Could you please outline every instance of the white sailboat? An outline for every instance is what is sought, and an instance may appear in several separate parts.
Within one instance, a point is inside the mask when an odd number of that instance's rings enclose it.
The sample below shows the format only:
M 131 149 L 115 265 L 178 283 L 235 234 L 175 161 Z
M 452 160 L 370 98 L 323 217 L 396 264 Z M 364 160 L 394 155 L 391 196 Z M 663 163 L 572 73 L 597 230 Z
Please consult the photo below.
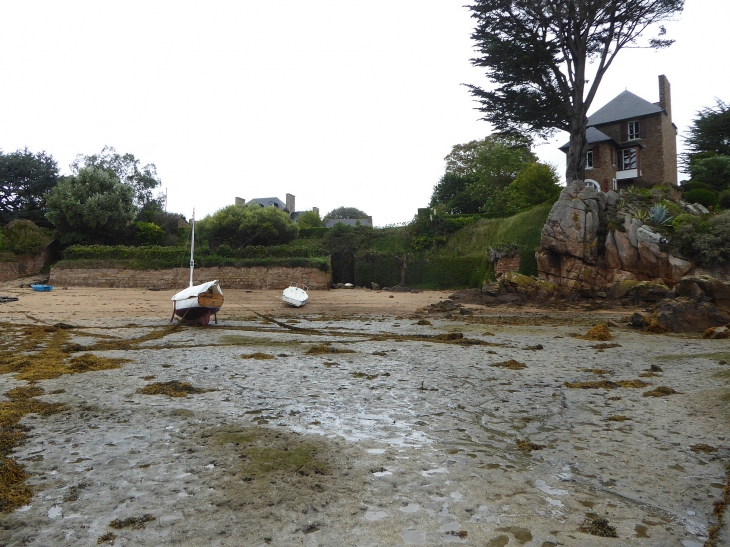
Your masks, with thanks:
M 308 287 L 294 283 L 293 283 L 283 291 L 282 300 L 286 303 L 295 307 L 302 307 L 308 300 L 308 295 L 307 291 Z
M 218 280 L 197 285 L 193 285 L 194 257 L 194 244 L 195 214 L 193 209 L 191 237 L 190 272 L 190 283 L 189 287 L 179 292 L 172 297 L 173 305 L 173 314 L 169 322 L 177 315 L 186 320 L 197 320 L 204 325 L 208 325 L 212 314 L 217 324 L 217 313 L 222 307 L 224 299 Z

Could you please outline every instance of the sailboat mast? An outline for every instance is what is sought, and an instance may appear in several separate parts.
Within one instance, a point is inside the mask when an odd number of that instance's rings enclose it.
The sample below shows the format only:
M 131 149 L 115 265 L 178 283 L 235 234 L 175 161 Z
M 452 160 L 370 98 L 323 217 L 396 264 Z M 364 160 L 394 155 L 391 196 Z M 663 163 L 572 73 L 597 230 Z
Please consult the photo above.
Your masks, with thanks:
M 194 261 L 193 256 L 194 258 L 194 242 L 195 220 L 195 211 L 193 208 L 192 225 L 191 244 L 190 267 L 190 287 L 194 286 L 193 285 L 193 279 Z

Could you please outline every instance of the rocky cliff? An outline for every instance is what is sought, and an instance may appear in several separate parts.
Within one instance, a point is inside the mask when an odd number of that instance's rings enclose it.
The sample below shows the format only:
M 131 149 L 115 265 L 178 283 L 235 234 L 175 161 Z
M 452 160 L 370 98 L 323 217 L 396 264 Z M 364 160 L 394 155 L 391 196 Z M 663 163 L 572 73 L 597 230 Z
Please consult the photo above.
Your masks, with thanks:
M 575 182 L 564 189 L 551 211 L 542 232 L 541 248 L 536 255 L 540 275 L 556 285 L 573 290 L 606 290 L 619 282 L 629 280 L 658 282 L 669 287 L 676 285 L 682 277 L 692 272 L 694 267 L 692 263 L 684 258 L 671 254 L 663 236 L 628 212 L 619 208 L 619 195 L 612 191 L 604 193 L 580 182 Z M 613 227 L 609 230 L 609 218 Z

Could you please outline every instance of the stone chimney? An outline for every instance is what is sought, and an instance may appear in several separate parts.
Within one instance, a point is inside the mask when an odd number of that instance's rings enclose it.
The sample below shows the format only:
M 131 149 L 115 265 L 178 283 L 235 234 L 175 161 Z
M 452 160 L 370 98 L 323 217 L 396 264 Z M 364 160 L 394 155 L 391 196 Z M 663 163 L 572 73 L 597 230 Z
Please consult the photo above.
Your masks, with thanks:
M 661 75 L 658 77 L 659 83 L 659 101 L 658 105 L 666 111 L 668 115 L 670 121 L 672 120 L 671 103 L 671 97 L 670 84 L 668 80 L 665 75 Z
M 246 202 L 245 198 L 235 197 L 235 205 L 238 206 L 244 206 Z
M 295 196 L 291 194 L 287 193 L 286 196 L 286 209 L 291 213 L 295 212 Z

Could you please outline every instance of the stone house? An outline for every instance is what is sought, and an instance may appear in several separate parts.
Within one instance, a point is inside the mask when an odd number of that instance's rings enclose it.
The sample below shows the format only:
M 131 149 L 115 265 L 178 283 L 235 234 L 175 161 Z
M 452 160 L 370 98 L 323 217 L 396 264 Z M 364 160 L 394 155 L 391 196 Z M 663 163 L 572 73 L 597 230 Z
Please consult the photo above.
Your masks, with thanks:
M 677 186 L 677 151 L 676 144 L 677 128 L 672 122 L 670 84 L 665 75 L 659 75 L 659 102 L 651 103 L 627 90 L 621 93 L 589 117 L 587 134 L 586 182 L 605 192 L 625 188 L 631 185 L 650 187 L 657 185 Z M 568 143 L 559 148 L 567 153 Z
M 291 219 L 296 221 L 298 216 L 306 211 L 295 211 L 295 196 L 288 193 L 286 195 L 286 202 L 282 202 L 279 198 L 275 197 L 257 198 L 250 199 L 247 204 L 245 198 L 235 197 L 235 205 L 242 206 L 246 205 L 250 206 L 255 203 L 262 207 L 272 206 L 285 212 L 288 213 Z M 319 209 L 315 206 L 312 210 L 318 214 L 319 214 Z

